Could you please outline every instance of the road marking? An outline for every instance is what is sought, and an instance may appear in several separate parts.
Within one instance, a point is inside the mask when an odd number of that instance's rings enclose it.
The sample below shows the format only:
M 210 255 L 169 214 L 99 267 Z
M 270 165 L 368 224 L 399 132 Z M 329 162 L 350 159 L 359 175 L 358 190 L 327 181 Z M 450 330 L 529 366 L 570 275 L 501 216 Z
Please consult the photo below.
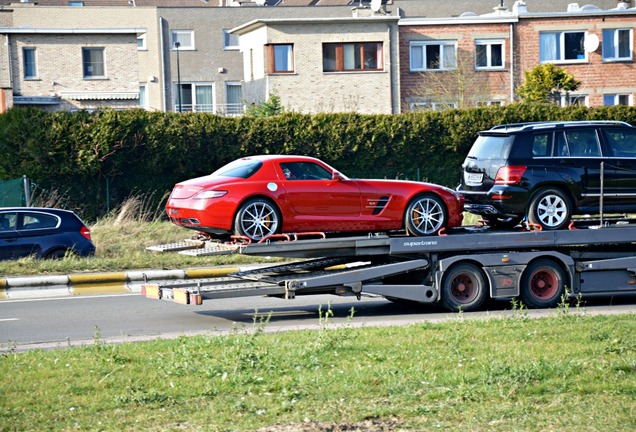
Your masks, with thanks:
M 7 318 L 5 319 L 0 319 L 0 322 L 9 321 L 16 321 L 20 319 L 16 318 Z

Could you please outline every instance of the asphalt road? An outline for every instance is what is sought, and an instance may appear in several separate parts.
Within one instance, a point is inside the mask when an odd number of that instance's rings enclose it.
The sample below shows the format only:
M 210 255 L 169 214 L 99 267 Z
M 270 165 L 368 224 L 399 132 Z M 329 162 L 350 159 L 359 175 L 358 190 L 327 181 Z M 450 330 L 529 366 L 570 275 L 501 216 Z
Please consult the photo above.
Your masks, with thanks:
M 328 324 L 334 326 L 346 324 L 351 308 L 355 308 L 354 316 L 348 325 L 363 326 L 401 325 L 426 321 L 439 321 L 459 316 L 432 306 L 414 306 L 392 303 L 381 298 L 363 298 L 359 301 L 354 298 L 323 295 L 299 297 L 291 301 L 273 298 L 253 297 L 208 301 L 199 306 L 183 305 L 164 300 L 151 300 L 137 294 L 0 301 L 0 351 L 56 348 L 93 343 L 95 339 L 105 342 L 125 342 L 199 334 L 224 334 L 236 330 L 253 329 L 255 321 L 272 314 L 264 329 L 271 332 L 299 329 L 314 329 L 320 326 L 319 306 L 325 312 L 329 306 L 334 313 Z M 636 296 L 631 297 L 595 299 L 587 302 L 577 313 L 595 314 L 636 313 Z M 461 318 L 465 319 L 512 314 L 508 303 L 494 302 L 482 311 L 462 314 Z M 529 317 L 556 314 L 556 310 L 529 310 Z

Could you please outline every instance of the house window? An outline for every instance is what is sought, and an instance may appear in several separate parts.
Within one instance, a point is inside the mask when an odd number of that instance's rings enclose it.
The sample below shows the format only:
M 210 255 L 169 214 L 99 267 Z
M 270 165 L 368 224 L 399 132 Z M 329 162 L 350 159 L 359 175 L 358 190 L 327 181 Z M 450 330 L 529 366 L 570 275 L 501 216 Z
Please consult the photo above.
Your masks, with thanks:
M 476 40 L 475 49 L 476 69 L 486 69 L 503 68 L 504 64 L 504 42 L 500 40 Z
M 83 74 L 84 78 L 96 78 L 105 77 L 104 48 L 82 48 L 83 68 Z
M 270 64 L 269 73 L 285 73 L 294 72 L 293 63 L 293 45 L 289 44 L 276 44 L 272 45 L 268 45 L 269 53 L 269 66 Z
M 174 110 L 177 112 L 213 112 L 213 92 L 211 84 L 203 83 L 181 83 L 181 88 L 179 88 L 178 84 L 175 84 L 175 95 L 174 99 L 175 103 Z
M 353 71 L 372 70 L 380 70 L 383 68 L 382 55 L 382 42 L 365 42 L 363 43 L 327 43 L 323 44 L 323 72 L 330 72 Z
M 604 106 L 623 105 L 632 105 L 631 100 L 631 94 L 605 94 L 603 97 L 603 102 Z
M 441 111 L 441 110 L 457 108 L 459 104 L 455 101 L 417 101 L 415 102 L 410 102 L 410 110 L 413 112 L 423 111 L 428 110 Z
M 226 82 L 226 100 L 227 106 L 226 111 L 226 115 L 239 115 L 243 113 L 243 107 L 242 88 L 240 83 L 232 82 Z
M 23 48 L 23 57 L 24 79 L 32 79 L 37 78 L 36 48 Z
M 585 60 L 586 56 L 584 48 L 585 35 L 585 31 L 569 31 L 565 32 L 544 32 L 540 33 L 540 62 L 563 61 L 577 61 Z
M 443 70 L 456 69 L 456 57 L 457 45 L 455 41 L 419 42 L 411 42 L 410 47 L 410 71 Z
M 579 94 L 568 94 L 561 96 L 560 101 L 560 105 L 564 107 L 569 106 L 588 106 L 588 96 Z
M 171 30 L 171 46 L 173 50 L 176 49 L 175 43 L 180 43 L 179 50 L 195 50 L 193 30 Z
M 82 7 L 84 6 L 84 2 L 82 1 L 69 1 L 68 4 L 68 6 L 73 7 Z
M 632 60 L 632 42 L 631 29 L 607 29 L 603 31 L 603 39 L 602 48 L 604 61 Z
M 140 84 L 139 89 L 139 102 L 140 108 L 148 109 L 147 90 L 147 85 L 145 84 Z
M 146 44 L 146 35 L 145 33 L 137 37 L 137 49 L 140 50 L 145 50 L 147 49 Z
M 239 48 L 239 35 L 237 34 L 230 34 L 228 29 L 224 29 L 223 31 L 224 37 L 224 49 L 227 50 L 238 50 Z

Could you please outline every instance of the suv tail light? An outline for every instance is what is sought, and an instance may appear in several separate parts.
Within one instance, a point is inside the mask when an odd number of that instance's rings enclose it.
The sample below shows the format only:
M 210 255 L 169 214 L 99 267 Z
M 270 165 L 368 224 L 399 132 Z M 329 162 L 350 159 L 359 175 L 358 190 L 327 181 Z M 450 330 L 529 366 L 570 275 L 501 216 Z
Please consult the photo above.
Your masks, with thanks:
M 92 241 L 90 231 L 88 228 L 84 226 L 80 230 L 80 234 L 84 237 L 90 241 Z
M 499 167 L 494 183 L 501 185 L 514 185 L 519 183 L 523 176 L 526 170 L 526 166 L 505 166 L 500 168 Z

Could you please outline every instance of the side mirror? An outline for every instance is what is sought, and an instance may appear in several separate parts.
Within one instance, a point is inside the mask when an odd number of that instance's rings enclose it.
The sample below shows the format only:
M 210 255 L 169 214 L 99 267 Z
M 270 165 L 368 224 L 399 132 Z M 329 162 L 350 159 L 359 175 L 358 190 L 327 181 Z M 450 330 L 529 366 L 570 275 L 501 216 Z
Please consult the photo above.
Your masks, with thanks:
M 340 173 L 336 171 L 334 171 L 332 175 L 332 180 L 338 181 L 342 181 L 344 179 Z

